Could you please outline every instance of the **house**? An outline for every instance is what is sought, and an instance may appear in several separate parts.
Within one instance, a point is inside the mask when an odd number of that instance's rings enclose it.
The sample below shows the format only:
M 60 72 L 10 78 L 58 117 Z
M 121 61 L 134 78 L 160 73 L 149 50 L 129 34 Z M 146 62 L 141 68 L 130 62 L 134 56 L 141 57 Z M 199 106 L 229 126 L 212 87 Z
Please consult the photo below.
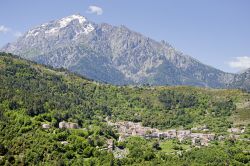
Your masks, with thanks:
M 195 137 L 193 138 L 192 139 L 192 145 L 195 146 L 200 146 L 201 140 L 200 142 L 200 138 Z
M 60 143 L 63 145 L 67 145 L 70 144 L 66 141 L 61 141 Z
M 191 131 L 195 131 L 199 130 L 198 127 L 195 127 L 191 128 Z
M 200 138 L 209 140 L 210 141 L 215 139 L 215 134 L 201 134 Z
M 185 139 L 189 137 L 190 137 L 191 134 L 191 130 L 181 130 L 177 131 L 177 137 L 181 142 L 184 138 Z
M 79 127 L 77 123 L 76 123 L 68 123 L 69 128 L 74 129 L 80 128 Z
M 240 135 L 229 135 L 229 138 L 235 139 L 236 140 L 240 138 Z
M 213 133 L 209 134 L 206 134 L 208 140 L 213 141 L 211 140 L 215 140 L 215 134 L 211 134 Z
M 137 134 L 136 130 L 134 129 L 132 129 L 132 136 L 136 136 Z
M 126 136 L 124 135 L 120 135 L 118 139 L 118 142 L 121 142 L 125 140 Z
M 200 140 L 201 146 L 208 146 L 208 144 L 209 140 L 207 139 L 202 139 Z
M 209 131 L 208 127 L 206 126 L 208 125 L 202 125 L 204 126 L 200 126 L 191 128 L 191 131 L 197 131 L 199 130 L 202 131 L 200 130 L 205 131 Z
M 177 131 L 175 130 L 168 130 L 168 133 L 171 135 L 176 137 L 177 135 Z
M 190 137 L 193 138 L 201 138 L 203 135 L 203 133 L 191 133 Z
M 107 147 L 109 151 L 113 151 L 114 149 L 114 141 L 112 139 L 108 139 L 107 142 Z
M 237 128 L 229 128 L 227 131 L 231 133 L 241 133 L 241 129 Z
M 146 135 L 146 137 L 153 138 L 158 138 L 159 136 L 160 135 L 156 132 L 154 132 L 148 135 Z
M 146 134 L 146 130 L 143 128 L 140 128 L 136 129 L 136 134 L 140 136 L 145 136 Z
M 42 128 L 44 129 L 48 129 L 52 127 L 48 124 L 42 124 Z
M 241 133 L 242 135 L 245 131 L 245 126 L 243 129 L 242 127 Z
M 59 124 L 59 128 L 67 128 L 67 123 L 63 121 L 64 122 L 60 122 Z
M 174 138 L 176 138 L 176 130 L 168 130 L 162 133 L 162 137 L 169 139 Z
M 63 129 L 61 128 L 71 129 L 75 129 L 79 128 L 78 124 L 76 123 L 74 123 L 62 121 L 62 122 L 59 123 L 59 128 L 60 128 Z
M 203 129 L 204 132 L 208 132 L 210 130 L 208 129 Z
M 221 141 L 225 139 L 225 136 L 220 135 L 219 137 L 218 135 L 218 140 Z

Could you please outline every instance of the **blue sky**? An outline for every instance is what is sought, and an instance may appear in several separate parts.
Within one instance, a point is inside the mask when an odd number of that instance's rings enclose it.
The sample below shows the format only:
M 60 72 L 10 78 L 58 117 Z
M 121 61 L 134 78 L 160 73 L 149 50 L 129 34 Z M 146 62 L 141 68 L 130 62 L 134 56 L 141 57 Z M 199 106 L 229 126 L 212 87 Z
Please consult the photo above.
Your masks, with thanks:
M 177 49 L 195 58 L 204 63 L 228 72 L 236 72 L 244 69 L 250 66 L 250 0 L 156 0 L 158 1 L 149 0 L 62 0 L 0 0 L 0 47 L 8 42 L 15 41 L 18 36 L 22 33 L 33 27 L 52 20 L 61 18 L 72 14 L 79 13 L 90 20 L 98 23 L 105 22 L 114 25 L 124 25 L 133 30 L 143 34 L 158 41 L 165 40 Z M 103 12 L 96 13 L 99 9 L 94 9 L 94 13 L 89 12 L 89 6 L 96 6 L 101 8 Z

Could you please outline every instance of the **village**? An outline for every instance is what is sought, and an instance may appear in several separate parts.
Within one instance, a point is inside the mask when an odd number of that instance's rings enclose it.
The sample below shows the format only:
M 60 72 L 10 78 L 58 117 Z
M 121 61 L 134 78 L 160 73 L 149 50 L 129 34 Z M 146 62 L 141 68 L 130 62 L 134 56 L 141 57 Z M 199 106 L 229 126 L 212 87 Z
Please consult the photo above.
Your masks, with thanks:
M 113 123 L 109 121 L 108 120 L 108 125 L 114 126 L 117 130 L 120 136 L 119 137 L 118 142 L 123 141 L 127 138 L 131 136 L 139 136 L 143 137 L 147 139 L 155 138 L 164 139 L 177 139 L 181 142 L 184 140 L 191 139 L 192 145 L 195 146 L 208 146 L 210 141 L 214 141 L 216 139 L 220 141 L 226 138 L 227 137 L 222 135 L 218 136 L 213 133 L 209 133 L 209 130 L 206 125 L 198 127 L 193 128 L 189 130 L 179 130 L 173 129 L 161 131 L 161 130 L 155 128 L 145 127 L 140 124 L 142 123 L 137 123 L 126 121 Z M 226 131 L 230 133 L 228 137 L 236 139 L 239 139 L 240 135 L 240 134 L 244 133 L 245 129 L 246 128 L 231 128 Z M 197 131 L 202 131 L 200 132 L 195 132 Z
M 119 137 L 118 142 L 122 142 L 126 140 L 126 138 L 133 136 L 137 136 L 142 137 L 146 139 L 155 139 L 153 138 L 169 140 L 170 139 L 175 139 L 179 140 L 180 143 L 184 141 L 185 140 L 191 140 L 191 145 L 196 147 L 207 146 L 208 146 L 210 141 L 212 141 L 216 140 L 221 141 L 228 137 L 235 139 L 235 140 L 240 138 L 240 134 L 242 134 L 245 132 L 245 128 L 230 128 L 226 131 L 230 134 L 228 135 L 219 135 L 219 136 L 213 133 L 209 133 L 209 128 L 205 125 L 201 126 L 192 128 L 189 130 L 179 130 L 173 129 L 165 130 L 163 131 L 155 128 L 147 127 L 142 126 L 142 124 L 129 121 L 119 121 L 114 123 L 110 121 L 106 118 L 106 121 L 108 125 L 114 127 L 114 129 L 118 131 Z M 63 129 L 78 129 L 80 128 L 78 124 L 76 123 L 62 121 L 62 122 L 59 123 L 58 128 Z M 110 139 L 108 139 L 106 144 L 107 146 L 106 150 L 113 151 L 114 147 L 115 148 L 114 144 L 114 140 Z M 42 129 L 48 129 L 52 127 L 48 124 L 42 124 Z M 61 141 L 61 144 L 66 145 L 70 143 L 66 141 Z M 199 132 L 196 131 L 201 131 Z

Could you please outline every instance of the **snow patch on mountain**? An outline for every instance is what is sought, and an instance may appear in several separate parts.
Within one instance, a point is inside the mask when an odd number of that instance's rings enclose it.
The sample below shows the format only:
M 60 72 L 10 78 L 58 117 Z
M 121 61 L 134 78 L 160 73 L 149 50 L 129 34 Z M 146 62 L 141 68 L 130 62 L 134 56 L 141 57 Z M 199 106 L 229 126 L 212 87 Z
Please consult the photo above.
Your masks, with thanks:
M 57 21 L 51 21 L 53 22 L 43 24 L 27 32 L 26 37 L 36 37 L 41 34 L 47 35 L 50 36 L 58 35 L 58 34 L 62 29 L 66 27 L 73 21 L 77 20 L 80 26 L 81 27 L 77 30 L 76 31 L 76 36 L 79 36 L 80 34 L 84 34 L 86 35 L 93 31 L 94 29 L 93 25 L 87 21 L 87 20 L 84 16 L 78 15 L 72 15 L 61 19 Z
M 80 24 L 82 24 L 86 21 L 87 21 L 85 17 L 78 15 L 72 15 L 61 19 L 60 21 L 59 19 L 60 28 L 66 27 L 70 22 L 74 20 L 78 20 Z
M 36 29 L 30 31 L 28 31 L 27 36 L 28 37 L 33 37 L 38 35 L 39 33 L 39 31 L 36 31 Z
M 94 30 L 94 28 L 91 24 L 87 24 L 87 25 L 84 29 L 84 33 L 87 34 Z

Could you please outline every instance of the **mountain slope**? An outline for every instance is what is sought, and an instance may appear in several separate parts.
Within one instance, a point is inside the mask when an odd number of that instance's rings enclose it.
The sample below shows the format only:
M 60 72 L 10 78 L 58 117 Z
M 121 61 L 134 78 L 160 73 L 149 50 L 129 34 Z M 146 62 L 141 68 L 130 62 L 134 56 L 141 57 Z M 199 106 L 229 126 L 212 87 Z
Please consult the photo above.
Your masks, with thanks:
M 138 165 L 138 163 L 145 165 L 184 165 L 203 165 L 214 162 L 210 165 L 218 165 L 223 162 L 231 165 L 235 163 L 239 165 L 249 162 L 249 143 L 242 141 L 222 140 L 226 143 L 215 143 L 208 147 L 191 148 L 187 151 L 180 147 L 187 147 L 189 141 L 182 143 L 173 143 L 177 148 L 185 157 L 180 157 L 179 153 L 166 153 L 163 139 L 159 148 L 156 149 L 152 146 L 156 139 L 148 140 L 138 137 L 133 137 L 122 142 L 118 142 L 119 133 L 112 127 L 107 124 L 106 117 L 110 116 L 110 121 L 127 121 L 140 122 L 145 126 L 161 129 L 174 128 L 182 128 L 189 129 L 198 125 L 202 126 L 206 125 L 210 131 L 219 135 L 225 133 L 229 127 L 234 125 L 235 121 L 240 121 L 242 116 L 236 116 L 234 121 L 230 121 L 231 116 L 237 115 L 242 112 L 249 116 L 249 102 L 250 95 L 239 90 L 222 90 L 188 87 L 140 87 L 116 86 L 98 83 L 90 81 L 71 73 L 66 70 L 49 68 L 5 53 L 0 53 L 0 165 Z M 113 140 L 116 146 L 125 147 L 129 154 L 122 158 L 115 158 L 114 152 L 107 150 L 107 140 Z M 58 124 L 63 121 L 77 123 L 80 128 L 68 129 L 60 129 Z M 249 139 L 250 125 L 246 128 L 246 132 L 244 139 Z M 245 123 L 249 125 L 249 117 L 244 116 Z M 239 111 L 236 105 L 241 105 Z M 49 125 L 44 129 L 43 124 Z M 233 149 L 234 153 L 227 152 Z
M 134 84 L 171 85 L 192 85 L 208 87 L 225 87 L 233 81 L 234 74 L 227 73 L 203 64 L 196 60 L 182 53 L 177 51 L 171 46 L 165 42 L 157 42 L 136 32 L 130 30 L 124 26 L 117 27 L 106 24 L 96 24 L 79 15 L 73 15 L 43 24 L 27 32 L 15 42 L 11 44 L 7 44 L 1 51 L 9 52 L 34 61 L 60 68 L 63 67 L 92 79 L 113 84 Z
M 250 69 L 248 69 L 242 73 L 239 74 L 235 76 L 233 81 L 229 86 L 232 88 L 237 88 L 244 89 L 248 91 L 250 91 Z

